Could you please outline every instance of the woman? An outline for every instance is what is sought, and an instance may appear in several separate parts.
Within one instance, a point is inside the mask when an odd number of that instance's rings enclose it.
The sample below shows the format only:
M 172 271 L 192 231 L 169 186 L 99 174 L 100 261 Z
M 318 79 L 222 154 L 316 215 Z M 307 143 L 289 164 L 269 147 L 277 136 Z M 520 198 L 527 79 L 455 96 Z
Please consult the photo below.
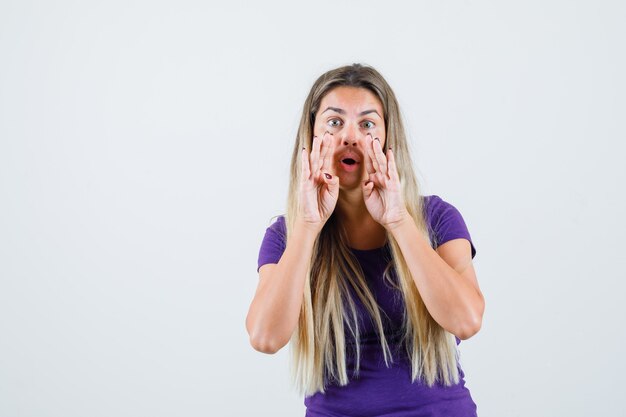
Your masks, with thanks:
M 305 103 L 292 158 L 287 212 L 267 229 L 259 254 L 259 283 L 245 323 L 254 349 L 266 353 L 275 353 L 291 340 L 293 373 L 297 385 L 304 394 L 308 416 L 476 416 L 476 407 L 465 384 L 458 360 L 457 344 L 480 330 L 485 301 L 478 286 L 472 261 L 476 251 L 459 210 L 436 195 L 420 196 L 395 95 L 383 77 L 373 68 L 356 64 L 328 71 L 315 82 Z

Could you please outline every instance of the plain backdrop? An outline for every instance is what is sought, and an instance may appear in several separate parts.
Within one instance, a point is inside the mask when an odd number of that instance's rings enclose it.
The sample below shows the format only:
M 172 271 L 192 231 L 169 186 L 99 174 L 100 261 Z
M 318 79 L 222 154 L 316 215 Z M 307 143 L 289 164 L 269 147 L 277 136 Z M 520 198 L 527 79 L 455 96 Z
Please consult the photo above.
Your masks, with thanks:
M 372 65 L 384 75 L 398 95 L 423 193 L 438 195 L 461 211 L 478 251 L 473 263 L 487 304 L 481 332 L 460 344 L 462 367 L 480 416 L 624 416 L 625 279 L 625 215 L 626 5 L 621 1 L 323 1 L 311 2 L 111 1 L 105 2 L 0 0 L 0 417 L 199 416 L 304 416 L 303 400 L 288 382 L 288 346 L 273 356 L 253 351 L 243 323 L 258 280 L 256 260 L 262 237 L 273 216 L 285 212 L 289 162 L 303 101 L 316 77 L 333 67 L 358 62 Z

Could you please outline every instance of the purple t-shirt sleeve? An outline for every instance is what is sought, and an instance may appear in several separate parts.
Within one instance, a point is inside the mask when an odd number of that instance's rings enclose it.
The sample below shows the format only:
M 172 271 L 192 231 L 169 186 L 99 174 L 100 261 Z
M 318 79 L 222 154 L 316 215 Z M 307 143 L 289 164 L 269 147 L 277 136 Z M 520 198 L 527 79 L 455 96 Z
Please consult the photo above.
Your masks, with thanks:
M 461 214 L 457 208 L 451 204 L 445 201 L 436 195 L 427 196 L 427 212 L 430 224 L 435 240 L 435 248 L 450 240 L 460 238 L 466 238 L 470 243 L 472 260 L 476 254 L 476 250 L 465 222 Z
M 278 263 L 286 247 L 286 225 L 284 216 L 279 216 L 276 221 L 267 228 L 259 251 L 257 273 L 262 265 L 270 263 Z

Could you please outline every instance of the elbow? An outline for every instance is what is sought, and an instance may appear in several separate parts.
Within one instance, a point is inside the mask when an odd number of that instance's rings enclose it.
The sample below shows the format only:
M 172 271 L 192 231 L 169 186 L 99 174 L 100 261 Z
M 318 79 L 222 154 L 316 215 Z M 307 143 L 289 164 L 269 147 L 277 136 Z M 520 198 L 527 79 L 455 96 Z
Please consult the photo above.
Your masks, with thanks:
M 481 309 L 480 314 L 476 314 L 470 319 L 465 322 L 458 330 L 455 334 L 458 338 L 462 340 L 466 340 L 470 338 L 479 332 L 482 326 L 482 319 L 484 308 L 484 303 Z
M 257 351 L 267 354 L 275 354 L 287 343 L 279 340 L 268 332 L 258 330 L 251 322 L 250 317 L 248 317 L 246 321 L 246 326 L 249 336 L 250 345 Z
M 257 336 L 250 336 L 250 344 L 256 351 L 267 354 L 274 354 L 278 352 L 284 345 L 284 344 L 270 338 Z
M 482 325 L 480 320 L 466 325 L 460 329 L 455 334 L 458 338 L 462 340 L 466 340 L 478 333 Z
M 455 334 L 458 338 L 462 340 L 466 340 L 470 338 L 479 332 L 482 326 L 482 318 L 484 314 L 485 306 L 484 298 L 481 293 L 480 302 L 478 305 L 477 310 L 458 330 Z

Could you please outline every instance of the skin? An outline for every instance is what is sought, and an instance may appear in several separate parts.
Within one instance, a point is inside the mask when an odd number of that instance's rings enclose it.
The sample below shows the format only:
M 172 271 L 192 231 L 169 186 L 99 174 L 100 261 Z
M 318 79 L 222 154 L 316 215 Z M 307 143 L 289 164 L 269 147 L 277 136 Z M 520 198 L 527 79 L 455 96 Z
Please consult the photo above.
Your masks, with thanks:
M 314 243 L 324 224 L 335 209 L 347 232 L 350 246 L 356 249 L 369 249 L 383 246 L 389 232 L 398 244 L 425 305 L 434 319 L 445 329 L 464 341 L 479 331 L 484 311 L 484 298 L 479 288 L 472 262 L 470 243 L 465 239 L 454 239 L 439 246 L 435 251 L 420 233 L 403 200 L 393 150 L 383 151 L 386 138 L 382 105 L 376 96 L 366 89 L 351 87 L 336 87 L 322 99 L 315 123 L 311 150 L 303 149 L 301 155 L 302 168 L 299 192 L 300 210 L 296 219 L 294 232 L 278 264 L 266 264 L 259 269 L 260 281 L 245 322 L 252 346 L 258 351 L 273 354 L 287 344 L 296 326 L 300 311 L 308 263 L 312 255 Z M 349 150 L 353 151 L 361 162 L 356 170 L 350 172 L 341 167 L 340 158 Z
M 358 249 L 369 249 L 383 246 L 386 239 L 385 228 L 402 219 L 407 212 L 400 191 L 398 178 L 392 151 L 387 152 L 391 162 L 391 176 L 383 174 L 388 168 L 387 156 L 382 152 L 386 139 L 386 132 L 382 102 L 368 89 L 352 87 L 337 87 L 324 95 L 315 119 L 313 144 L 310 156 L 305 148 L 302 155 L 303 179 L 301 198 L 308 204 L 304 207 L 303 218 L 316 230 L 320 230 L 335 208 L 347 231 L 351 247 Z M 354 152 L 359 162 L 357 170 L 350 172 L 342 167 L 341 158 L 348 151 Z M 325 178 L 324 173 L 332 174 L 332 179 Z

